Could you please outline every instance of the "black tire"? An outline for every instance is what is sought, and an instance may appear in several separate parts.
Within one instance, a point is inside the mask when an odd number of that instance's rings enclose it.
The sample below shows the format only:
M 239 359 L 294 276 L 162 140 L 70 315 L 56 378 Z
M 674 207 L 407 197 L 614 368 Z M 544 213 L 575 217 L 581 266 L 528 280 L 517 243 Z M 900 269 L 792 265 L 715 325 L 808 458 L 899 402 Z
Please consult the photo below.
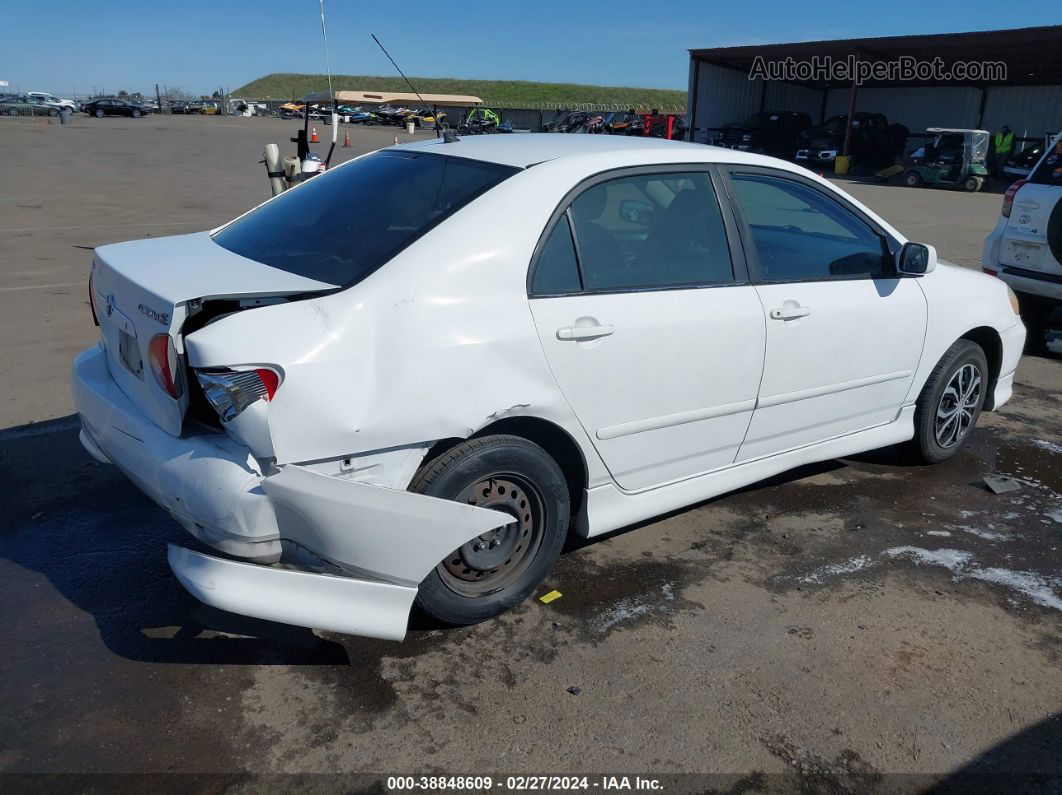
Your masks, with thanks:
M 102 118 L 106 115 L 104 111 L 101 109 L 97 108 L 94 112 L 95 117 L 98 118 Z
M 550 455 L 537 444 L 517 436 L 495 435 L 467 440 L 422 466 L 408 488 L 414 492 L 475 504 L 512 514 L 515 522 L 471 540 L 438 564 L 420 585 L 415 605 L 432 620 L 453 626 L 474 624 L 496 616 L 523 602 L 546 577 L 565 543 L 570 517 L 570 498 L 564 473 Z
M 920 174 L 914 171 L 910 171 L 904 174 L 904 184 L 909 187 L 919 187 L 923 185 L 923 180 Z
M 1056 261 L 1062 263 L 1062 200 L 1057 200 L 1049 218 L 1047 229 L 1047 241 L 1051 252 Z
M 908 447 L 914 458 L 922 463 L 933 464 L 942 462 L 952 457 L 962 449 L 976 423 L 984 404 L 990 378 L 986 356 L 980 346 L 970 340 L 960 339 L 948 349 L 932 371 L 916 403 L 915 418 L 915 435 Z M 954 389 L 953 383 L 961 371 L 969 367 L 975 368 L 979 382 L 976 394 L 964 401 Z M 961 401 L 966 408 L 956 408 L 955 424 L 950 426 L 941 418 L 942 425 L 938 427 L 938 409 L 942 412 Z M 944 432 L 942 443 L 940 432 L 942 426 Z
M 976 192 L 980 190 L 983 184 L 982 178 L 977 176 L 970 176 L 962 183 L 963 190 L 970 192 Z
M 132 118 L 136 119 L 137 118 L 141 118 L 142 114 L 139 110 L 133 110 L 131 113 Z

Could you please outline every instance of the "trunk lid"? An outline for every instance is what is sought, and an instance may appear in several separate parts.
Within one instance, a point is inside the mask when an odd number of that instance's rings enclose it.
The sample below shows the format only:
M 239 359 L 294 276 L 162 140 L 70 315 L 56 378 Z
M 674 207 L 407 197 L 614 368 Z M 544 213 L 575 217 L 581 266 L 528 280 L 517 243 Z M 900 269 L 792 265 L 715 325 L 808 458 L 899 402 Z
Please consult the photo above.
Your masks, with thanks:
M 240 256 L 214 243 L 207 231 L 188 235 L 133 241 L 96 248 L 91 285 L 110 374 L 126 396 L 154 422 L 173 436 L 180 434 L 188 400 L 188 383 L 179 399 L 172 398 L 156 380 L 149 366 L 148 345 L 153 336 L 168 333 L 180 360 L 178 371 L 185 373 L 181 328 L 189 313 L 191 302 L 212 299 L 262 298 L 327 291 L 336 286 L 280 270 Z

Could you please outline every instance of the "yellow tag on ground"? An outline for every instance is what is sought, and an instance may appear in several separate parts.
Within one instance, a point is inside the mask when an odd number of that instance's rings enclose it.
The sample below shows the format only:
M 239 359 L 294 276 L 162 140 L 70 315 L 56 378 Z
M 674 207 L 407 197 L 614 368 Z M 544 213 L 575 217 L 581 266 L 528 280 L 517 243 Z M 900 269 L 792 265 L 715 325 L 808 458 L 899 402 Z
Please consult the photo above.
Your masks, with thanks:
M 540 601 L 546 604 L 548 604 L 553 601 L 560 598 L 562 595 L 558 590 L 553 590 L 548 593 L 540 597 Z

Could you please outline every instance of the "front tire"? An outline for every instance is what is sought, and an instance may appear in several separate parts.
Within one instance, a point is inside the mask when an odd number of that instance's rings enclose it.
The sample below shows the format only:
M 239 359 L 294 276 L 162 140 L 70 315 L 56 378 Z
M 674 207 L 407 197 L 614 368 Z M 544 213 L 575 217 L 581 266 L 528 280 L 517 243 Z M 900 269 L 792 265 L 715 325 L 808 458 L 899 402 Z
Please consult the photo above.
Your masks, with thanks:
M 989 382 L 989 371 L 986 357 L 980 346 L 970 340 L 960 339 L 951 346 L 932 371 L 916 403 L 915 420 L 915 436 L 910 445 L 911 452 L 921 462 L 931 464 L 943 462 L 959 452 L 968 438 L 983 408 Z
M 904 180 L 904 184 L 909 187 L 918 187 L 922 186 L 923 182 L 921 175 L 913 171 L 905 173 Z
M 537 444 L 517 436 L 495 435 L 467 440 L 422 466 L 409 486 L 411 491 L 508 513 L 513 522 L 472 539 L 442 560 L 420 585 L 415 605 L 433 620 L 455 626 L 474 624 L 496 616 L 523 602 L 546 577 L 565 543 L 570 517 L 570 497 L 564 473 L 550 455 Z
M 105 112 L 101 109 L 97 109 L 94 114 L 97 118 L 102 118 L 105 116 Z

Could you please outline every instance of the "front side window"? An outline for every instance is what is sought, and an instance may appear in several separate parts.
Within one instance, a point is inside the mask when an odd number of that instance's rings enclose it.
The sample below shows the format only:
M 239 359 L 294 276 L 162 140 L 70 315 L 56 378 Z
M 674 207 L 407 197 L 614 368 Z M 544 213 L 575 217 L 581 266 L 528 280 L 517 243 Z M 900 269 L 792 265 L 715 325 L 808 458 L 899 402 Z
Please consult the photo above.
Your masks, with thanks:
M 720 208 L 709 176 L 705 171 L 631 176 L 610 180 L 591 187 L 577 197 L 569 208 L 585 289 L 598 291 L 661 288 L 729 283 L 734 280 L 734 272 Z
M 756 174 L 734 174 L 731 178 L 736 197 L 751 232 L 763 281 L 807 281 L 837 278 L 881 278 L 894 276 L 891 261 L 886 258 L 882 239 L 871 227 L 837 202 L 814 189 L 797 181 Z
M 492 188 L 519 170 L 513 167 L 449 156 L 408 151 L 380 151 L 328 172 L 262 206 L 214 234 L 214 242 L 235 253 L 278 269 L 337 286 L 353 285 L 479 195 Z

